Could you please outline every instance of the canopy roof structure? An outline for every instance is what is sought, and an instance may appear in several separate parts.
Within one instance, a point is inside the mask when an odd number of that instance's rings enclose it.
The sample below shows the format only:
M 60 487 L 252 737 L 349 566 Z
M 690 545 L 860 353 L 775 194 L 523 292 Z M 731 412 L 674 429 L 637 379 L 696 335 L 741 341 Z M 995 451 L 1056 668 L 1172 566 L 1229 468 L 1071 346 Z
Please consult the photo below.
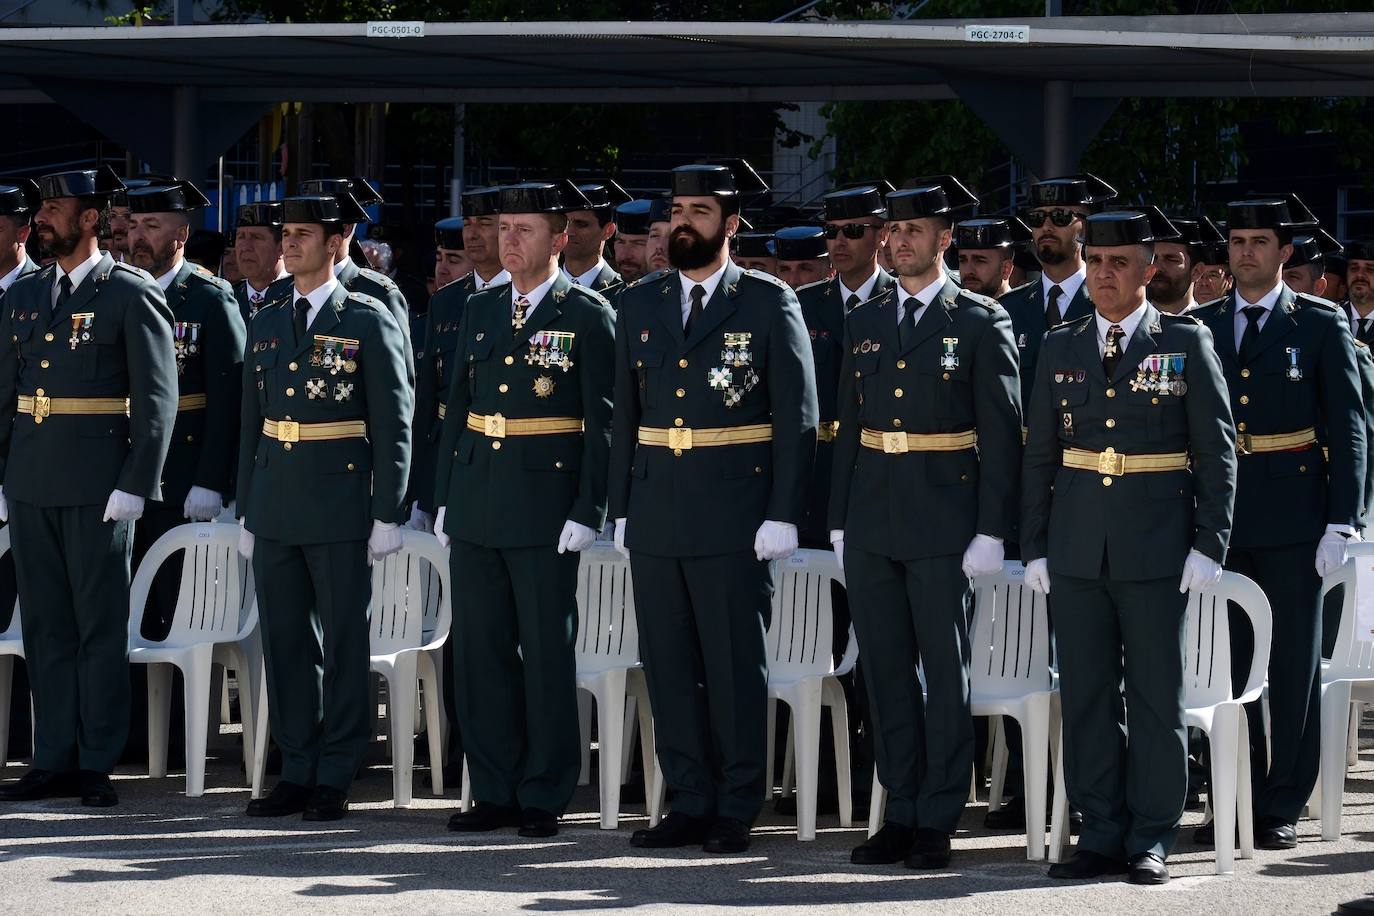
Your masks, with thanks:
M 963 99 L 1036 171 L 1058 172 L 1071 165 L 1122 96 L 1212 96 L 1311 97 L 1374 94 L 1374 13 L 1125 17 L 1069 17 L 966 21 L 875 21 L 804 23 L 708 22 L 456 22 L 424 24 L 422 38 L 370 38 L 369 23 L 201 25 L 145 28 L 0 28 L 0 102 L 58 102 L 121 141 L 114 120 L 149 147 L 170 142 L 177 162 L 212 154 L 270 104 L 280 101 L 395 101 L 452 103 L 589 102 L 769 102 L 850 99 Z M 213 122 L 188 129 L 184 121 L 208 104 L 218 113 Z M 1004 40 L 992 41 L 969 26 L 997 26 Z M 152 120 L 171 110 L 177 123 L 159 128 Z M 110 108 L 110 94 L 138 103 Z

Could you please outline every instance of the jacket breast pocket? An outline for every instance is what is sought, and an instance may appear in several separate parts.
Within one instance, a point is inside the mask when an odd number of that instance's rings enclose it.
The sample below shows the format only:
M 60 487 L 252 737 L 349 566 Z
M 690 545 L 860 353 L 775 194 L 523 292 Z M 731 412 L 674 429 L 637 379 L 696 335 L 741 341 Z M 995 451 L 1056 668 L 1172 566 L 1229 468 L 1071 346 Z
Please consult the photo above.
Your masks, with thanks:
M 877 376 L 879 371 L 879 355 L 875 353 L 860 353 L 854 355 L 853 360 L 855 383 L 861 398 L 872 398 L 876 393 Z
M 467 344 L 467 364 L 465 368 L 470 395 L 474 398 L 487 394 L 492 386 L 490 377 L 491 373 L 489 363 L 492 356 L 494 345 L 493 339 L 483 332 L 479 332 Z
M 275 390 L 279 349 L 272 348 L 264 351 L 260 351 L 254 355 L 257 396 L 260 409 L 266 410 L 268 400 L 268 392 Z
M 656 389 L 660 382 L 664 357 L 664 352 L 660 349 L 639 348 L 631 350 L 630 359 L 635 372 L 641 405 L 645 408 L 653 407 L 656 400 Z
M 96 316 L 90 331 L 90 340 L 81 339 L 77 348 L 82 350 L 82 376 L 84 380 L 91 381 L 123 370 L 124 356 L 119 347 L 119 328 L 111 316 Z

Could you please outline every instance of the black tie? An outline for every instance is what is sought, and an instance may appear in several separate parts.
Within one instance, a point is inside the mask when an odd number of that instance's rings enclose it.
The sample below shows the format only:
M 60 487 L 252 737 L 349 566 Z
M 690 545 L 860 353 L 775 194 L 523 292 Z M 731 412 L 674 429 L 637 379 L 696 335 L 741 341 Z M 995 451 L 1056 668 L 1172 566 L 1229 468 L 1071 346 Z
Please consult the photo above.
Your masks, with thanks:
M 690 337 L 692 330 L 702 315 L 705 292 L 704 287 L 699 284 L 693 286 L 690 292 L 691 303 L 684 329 L 684 337 Z
M 1060 309 L 1058 303 L 1063 294 L 1062 288 L 1058 285 L 1053 285 L 1048 292 L 1048 303 L 1046 311 L 1047 326 L 1051 328 L 1055 327 L 1063 322 L 1063 317 Z
M 1366 318 L 1359 319 L 1359 329 L 1357 333 L 1357 338 L 1363 342 L 1369 343 L 1370 328 L 1370 324 L 1374 319 Z
M 307 317 L 310 306 L 310 302 L 306 297 L 301 297 L 296 300 L 295 306 L 294 325 L 297 345 L 299 345 L 305 340 L 307 329 Z
M 1120 325 L 1112 324 L 1107 331 L 1103 359 L 1103 367 L 1108 380 L 1112 380 L 1122 355 L 1121 340 L 1124 336 L 1124 331 Z
M 904 305 L 905 312 L 899 325 L 899 341 L 900 349 L 904 352 L 912 345 L 915 336 L 916 322 L 916 314 L 922 304 L 917 298 L 912 297 L 907 299 Z
M 858 295 L 851 293 L 845 302 L 845 309 L 846 313 L 853 310 L 862 301 Z
M 1242 309 L 1248 323 L 1243 333 L 1238 350 L 1238 358 L 1242 365 L 1248 364 L 1251 357 L 1260 332 L 1260 320 L 1267 310 L 1260 306 L 1252 305 Z

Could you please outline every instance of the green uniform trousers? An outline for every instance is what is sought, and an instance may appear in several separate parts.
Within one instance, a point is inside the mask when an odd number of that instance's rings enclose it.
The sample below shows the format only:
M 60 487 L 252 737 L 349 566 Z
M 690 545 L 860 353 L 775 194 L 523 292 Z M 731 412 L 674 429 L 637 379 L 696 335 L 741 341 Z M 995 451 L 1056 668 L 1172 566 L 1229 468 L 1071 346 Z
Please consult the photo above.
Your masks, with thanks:
M 1255 817 L 1276 817 L 1295 824 L 1316 784 L 1320 769 L 1320 669 L 1322 628 L 1320 581 L 1314 566 L 1316 542 L 1229 551 L 1225 567 L 1253 579 L 1261 588 L 1270 602 L 1272 617 L 1272 646 L 1268 670 L 1272 741 L 1266 741 L 1260 700 L 1247 705 Z M 1233 609 L 1230 618 L 1233 684 L 1238 691 L 1246 681 L 1253 654 L 1253 639 L 1248 616 Z
M 701 557 L 660 557 L 632 550 L 631 565 L 641 649 L 655 725 L 657 755 L 673 797 L 672 809 L 696 817 L 724 816 L 752 825 L 763 805 L 766 775 L 767 663 L 765 637 L 774 587 L 771 565 L 757 560 L 752 551 Z
M 1178 578 L 1130 581 L 1079 578 L 1050 573 L 1063 714 L 1065 776 L 1070 804 L 1082 813 L 1083 823 L 1078 848 L 1113 857 L 1152 853 L 1165 858 L 1173 846 L 1187 796 L 1187 747 L 1183 700 L 1183 666 L 1187 596 L 1178 591 Z
M 975 744 L 969 689 L 971 588 L 957 555 L 899 561 L 848 546 L 843 555 L 851 608 L 868 694 L 879 780 L 889 793 L 885 819 L 894 823 L 954 833 L 967 800 Z M 925 678 L 927 697 L 923 696 L 915 671 L 919 660 Z
M 112 772 L 126 744 L 130 709 L 127 632 L 133 523 L 103 521 L 104 506 L 40 507 L 11 498 L 9 505 L 12 543 L 22 615 L 22 629 L 34 707 L 36 736 L 33 766 L 43 770 Z
M 454 598 L 452 631 L 458 716 L 475 800 L 506 806 L 536 808 L 557 815 L 564 813 L 574 793 L 580 769 L 580 730 L 578 721 L 575 646 L 577 626 L 576 596 L 579 554 L 558 554 L 553 546 L 518 548 L 488 548 L 455 538 L 449 548 Z M 602 761 L 602 766 L 619 766 L 618 762 Z
M 295 546 L 257 536 L 252 558 L 266 666 L 271 732 L 282 754 L 282 780 L 305 786 L 326 785 L 346 792 L 359 768 L 372 733 L 373 720 L 369 698 L 369 629 L 367 613 L 372 579 L 365 540 Z

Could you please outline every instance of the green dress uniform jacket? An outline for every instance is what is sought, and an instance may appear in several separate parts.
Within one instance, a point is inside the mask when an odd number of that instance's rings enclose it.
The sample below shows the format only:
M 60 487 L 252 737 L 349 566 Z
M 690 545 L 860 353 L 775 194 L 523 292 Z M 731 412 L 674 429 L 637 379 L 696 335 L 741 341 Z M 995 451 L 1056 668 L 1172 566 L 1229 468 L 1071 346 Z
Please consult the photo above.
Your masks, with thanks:
M 808 480 L 805 508 L 800 534 L 803 546 L 829 547 L 827 520 L 836 425 L 838 418 L 837 395 L 840 387 L 846 308 L 838 276 L 800 287 L 796 294 L 810 338 L 816 378 L 819 416 L 818 439 L 813 471 Z M 869 298 L 876 298 L 895 286 L 896 280 L 888 273 L 880 268 Z
M 607 262 L 603 260 L 601 269 L 594 280 L 587 287 L 611 302 L 624 285 L 621 275 Z
M 1048 329 L 1045 305 L 1046 290 L 1055 284 L 1042 274 L 1038 280 L 1027 283 L 1008 291 L 998 300 L 1010 315 L 1018 351 L 1021 376 L 1021 404 L 1030 404 L 1031 390 L 1044 335 Z M 1093 310 L 1087 283 L 1083 282 L 1063 312 L 1063 322 L 1073 321 L 1091 314 Z
M 443 420 L 440 414 L 448 412 L 445 401 L 452 384 L 455 364 L 454 360 L 459 338 L 459 327 L 467 299 L 475 292 L 474 275 L 470 274 L 437 290 L 431 299 L 416 365 L 416 410 L 414 428 L 414 457 L 412 465 L 411 498 L 419 501 L 421 508 L 430 513 L 437 511 L 434 490 Z
M 31 259 L 25 254 L 22 258 L 19 272 L 15 279 L 16 280 L 31 273 L 35 273 L 41 269 L 38 264 Z M 3 302 L 6 291 L 0 289 L 0 302 Z

